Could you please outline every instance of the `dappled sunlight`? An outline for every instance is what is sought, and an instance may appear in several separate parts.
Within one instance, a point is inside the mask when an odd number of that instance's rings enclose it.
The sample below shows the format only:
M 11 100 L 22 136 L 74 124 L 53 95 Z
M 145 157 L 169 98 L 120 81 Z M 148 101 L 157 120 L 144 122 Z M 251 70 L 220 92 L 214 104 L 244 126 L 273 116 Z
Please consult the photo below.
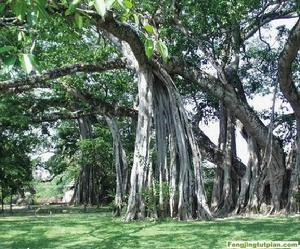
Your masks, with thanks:
M 109 213 L 79 213 L 75 214 L 59 214 L 44 216 L 30 216 L 4 217 L 0 218 L 0 248 L 14 249 L 17 248 L 41 248 L 45 249 L 50 248 L 201 248 L 225 248 L 226 241 L 231 240 L 298 240 L 300 237 L 300 221 L 298 217 L 282 217 L 260 218 L 255 219 L 247 218 L 217 220 L 208 222 L 201 221 L 183 222 L 173 220 L 137 222 L 125 223 L 120 219 L 112 218 Z

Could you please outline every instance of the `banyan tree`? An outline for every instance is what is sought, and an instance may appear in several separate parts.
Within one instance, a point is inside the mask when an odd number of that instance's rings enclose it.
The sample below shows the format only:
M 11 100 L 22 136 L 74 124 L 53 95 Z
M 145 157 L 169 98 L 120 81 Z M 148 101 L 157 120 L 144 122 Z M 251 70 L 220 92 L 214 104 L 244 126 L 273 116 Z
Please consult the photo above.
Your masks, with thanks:
M 52 27 L 54 20 L 74 25 L 73 17 L 78 28 L 70 28 L 71 32 L 83 32 L 79 36 L 80 42 L 101 54 L 101 60 L 84 60 L 34 73 L 33 55 L 23 54 L 22 62 L 29 74 L 15 78 L 8 74 L 3 76 L 0 86 L 0 92 L 17 94 L 39 88 L 55 89 L 55 82 L 70 95 L 77 106 L 76 115 L 64 115 L 77 120 L 82 140 L 93 137 L 91 120 L 105 123 L 111 131 L 113 142 L 115 181 L 115 213 L 120 216 L 123 210 L 126 221 L 151 217 L 157 218 L 170 217 L 182 220 L 197 219 L 207 219 L 235 214 L 258 213 L 298 212 L 295 196 L 299 190 L 300 162 L 299 148 L 300 104 L 298 77 L 293 71 L 298 68 L 300 40 L 299 7 L 295 1 L 255 1 L 240 1 L 236 4 L 223 5 L 220 1 L 171 1 L 137 2 L 135 7 L 131 1 L 73 1 L 69 3 L 62 1 L 30 1 L 21 12 L 12 3 L 5 6 L 7 13 L 0 21 L 0 26 L 4 28 L 33 26 L 38 30 L 44 27 Z M 111 103 L 87 93 L 84 87 L 62 80 L 71 76 L 81 78 L 86 85 L 100 83 L 88 81 L 91 75 L 110 73 L 117 79 L 122 71 L 127 73 L 138 89 L 134 107 Z M 218 144 L 214 144 L 200 129 L 197 115 L 201 116 L 202 108 L 197 108 L 198 113 L 189 114 L 181 89 L 184 84 L 194 86 L 191 92 L 205 94 L 207 106 L 211 104 L 208 99 L 213 99 L 220 130 Z M 249 103 L 249 96 L 255 92 L 253 76 L 249 76 L 250 72 L 257 74 L 255 65 L 260 59 L 267 68 L 259 80 L 266 80 L 270 91 L 274 90 L 273 105 L 267 126 Z M 274 131 L 276 127 L 275 104 L 280 91 L 293 108 L 297 136 L 290 141 L 294 145 L 288 158 L 282 140 Z M 97 204 L 97 193 L 99 189 L 96 170 L 89 165 L 82 165 L 76 183 L 74 202 L 80 204 Z M 291 19 L 295 20 L 288 37 L 281 33 L 281 45 L 273 49 L 262 37 L 262 30 L 275 19 Z M 127 116 L 136 126 L 132 165 L 128 164 L 117 120 Z M 215 165 L 211 199 L 206 194 L 203 163 L 205 159 Z M 240 131 L 248 146 L 249 161 L 245 164 L 238 159 L 236 135 Z M 51 36 L 44 40 L 36 40 L 40 55 L 51 43 Z M 42 24 L 27 20 L 31 12 L 36 13 Z M 97 41 L 109 46 L 109 50 L 103 47 L 98 51 Z M 253 40 L 258 44 L 253 49 Z M 257 52 L 261 45 L 264 50 Z

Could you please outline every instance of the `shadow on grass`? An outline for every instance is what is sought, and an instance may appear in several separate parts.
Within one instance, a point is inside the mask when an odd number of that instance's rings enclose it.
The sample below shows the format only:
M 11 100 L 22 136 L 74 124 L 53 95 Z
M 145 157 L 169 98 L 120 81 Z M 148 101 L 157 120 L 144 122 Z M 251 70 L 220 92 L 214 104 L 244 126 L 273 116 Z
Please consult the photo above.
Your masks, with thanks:
M 230 240 L 300 240 L 300 223 L 299 218 L 283 217 L 278 217 L 259 219 L 243 219 L 221 220 L 206 222 L 180 222 L 172 220 L 157 222 L 140 222 L 124 223 L 119 219 L 114 219 L 107 213 L 73 213 L 71 214 L 57 214 L 50 216 L 26 216 L 8 217 L 0 218 L 0 248 L 31 248 L 41 248 L 45 249 L 50 248 L 83 248 L 87 249 L 102 248 L 192 248 L 215 249 L 226 248 L 226 242 Z

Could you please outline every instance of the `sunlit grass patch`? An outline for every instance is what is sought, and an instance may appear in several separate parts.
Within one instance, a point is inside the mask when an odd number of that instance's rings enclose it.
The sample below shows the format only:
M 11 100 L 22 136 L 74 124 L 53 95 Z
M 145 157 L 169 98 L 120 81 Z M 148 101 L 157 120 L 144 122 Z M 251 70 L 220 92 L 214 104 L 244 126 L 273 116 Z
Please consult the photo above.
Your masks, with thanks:
M 0 248 L 6 249 L 61 248 L 152 248 L 218 248 L 226 248 L 226 241 L 232 240 L 300 240 L 300 222 L 299 217 L 294 217 L 246 218 L 204 221 L 181 222 L 174 220 L 133 222 L 131 223 L 125 223 L 120 219 L 112 218 L 110 213 L 70 213 L 66 214 L 58 214 L 35 216 L 22 216 L 0 217 Z

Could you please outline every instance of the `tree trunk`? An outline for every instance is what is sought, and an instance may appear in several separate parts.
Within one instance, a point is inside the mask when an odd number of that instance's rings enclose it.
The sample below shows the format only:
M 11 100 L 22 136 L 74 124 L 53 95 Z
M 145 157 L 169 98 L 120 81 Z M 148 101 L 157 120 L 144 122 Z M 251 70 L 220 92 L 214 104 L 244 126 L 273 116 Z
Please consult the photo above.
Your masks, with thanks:
M 165 188 L 168 183 L 168 178 L 167 155 L 168 139 L 167 129 L 169 128 L 167 118 L 168 120 L 169 116 L 166 112 L 168 103 L 165 103 L 163 94 L 157 90 L 156 82 L 154 86 L 153 96 L 154 118 L 154 124 L 156 139 L 157 164 L 158 168 L 159 179 L 159 216 L 162 217 L 167 216 L 168 210 L 167 202 L 167 198 Z
M 224 128 L 226 131 L 220 131 L 221 135 L 220 146 L 224 151 L 225 156 L 224 160 L 223 173 L 223 183 L 221 195 L 221 199 L 219 200 L 218 207 L 216 214 L 218 216 L 224 216 L 228 214 L 233 210 L 235 203 L 235 194 L 234 183 L 235 179 L 234 179 L 232 163 L 233 162 L 233 158 L 236 154 L 235 149 L 235 140 L 234 123 L 234 119 L 227 110 L 224 110 L 224 108 L 220 108 L 222 112 L 225 117 L 220 119 L 223 123 L 222 125 L 220 121 L 220 128 Z
M 115 164 L 116 178 L 116 183 L 115 206 L 114 215 L 116 216 L 120 216 L 122 207 L 124 202 L 125 194 L 126 196 L 127 186 L 128 173 L 127 162 L 125 152 L 123 148 L 117 123 L 114 118 L 108 117 L 110 116 L 105 116 L 106 121 L 111 131 L 113 139 L 114 160 Z
M 215 171 L 215 175 L 214 178 L 212 195 L 211 204 L 211 208 L 212 212 L 216 212 L 221 202 L 221 198 L 223 185 L 223 177 L 224 172 L 222 168 L 221 167 L 217 165 L 217 167 Z
M 86 155 L 82 154 L 83 164 L 82 164 L 76 184 L 74 194 L 73 202 L 78 205 L 84 205 L 85 207 L 88 205 L 98 205 L 99 203 L 100 188 L 99 179 L 99 172 L 95 166 L 88 163 L 84 163 L 85 156 Z M 81 137 L 82 140 L 87 139 L 92 139 L 92 129 L 90 121 L 88 117 L 83 117 L 78 119 L 79 128 Z
M 4 190 L 2 186 L 1 188 L 1 211 L 3 214 L 4 210 Z
M 153 106 L 152 94 L 153 84 L 153 76 L 151 71 L 149 67 L 144 65 L 145 66 L 140 67 L 138 71 L 139 80 L 138 83 L 139 95 L 138 118 L 134 153 L 133 164 L 130 181 L 131 183 L 128 203 L 127 212 L 125 218 L 126 221 L 130 221 L 136 219 L 141 219 L 145 218 L 145 204 L 142 196 L 145 185 L 146 179 L 145 171 L 146 173 L 148 169 L 150 162 L 149 158 L 150 148 L 151 118 L 152 120 Z
M 258 178 L 259 156 L 259 151 L 256 143 L 254 139 L 248 134 L 244 130 L 243 136 L 246 140 L 248 145 L 249 157 L 245 174 L 241 181 L 241 189 L 239 195 L 234 213 L 236 214 L 245 212 L 247 211 L 246 207 L 248 203 L 248 211 L 253 211 L 258 212 L 258 201 L 257 196 L 254 190 Z
M 241 98 L 236 91 L 234 86 L 228 85 L 224 86 L 223 82 L 213 76 L 207 77 L 202 74 L 202 72 L 187 64 L 182 63 L 179 65 L 173 63 L 172 67 L 169 67 L 169 71 L 180 75 L 186 79 L 199 84 L 204 89 L 209 92 L 214 96 L 222 100 L 226 106 L 226 108 L 230 110 L 231 114 L 241 121 L 247 131 L 255 140 L 261 149 L 271 148 L 271 153 L 269 149 L 270 160 L 267 164 L 267 176 L 271 181 L 269 186 L 272 200 L 272 211 L 280 211 L 280 209 L 283 205 L 283 201 L 281 198 L 283 191 L 283 181 L 285 177 L 285 164 L 283 147 L 278 138 L 277 138 L 271 134 L 272 140 L 272 144 L 271 146 L 269 140 L 270 134 L 268 129 L 262 122 L 246 101 Z M 263 180 L 266 184 L 266 179 Z
M 234 169 L 233 164 L 234 160 L 236 157 L 235 129 L 235 121 L 223 104 L 221 102 L 220 106 L 219 125 L 220 129 L 219 138 L 219 150 L 223 151 L 224 157 L 224 161 L 221 161 L 222 165 L 217 165 L 214 181 L 213 191 L 212 196 L 211 206 L 216 216 L 223 216 L 228 214 L 234 207 L 237 200 L 237 196 L 239 185 L 239 179 Z
M 12 216 L 13 212 L 12 205 L 12 201 L 13 193 L 11 189 L 10 196 L 10 213 Z
M 192 219 L 195 215 L 199 218 L 203 219 L 207 219 L 211 218 L 211 214 L 207 204 L 207 199 L 204 190 L 201 169 L 201 155 L 193 134 L 192 129 L 189 124 L 181 98 L 179 95 L 172 79 L 163 69 L 159 68 L 159 70 L 155 70 L 156 80 L 154 86 L 155 96 L 157 101 L 155 101 L 154 109 L 155 113 L 159 112 L 163 112 L 165 118 L 155 119 L 154 121 L 159 123 L 155 126 L 157 127 L 160 125 L 167 125 L 168 131 L 174 139 L 175 148 L 168 146 L 173 150 L 175 149 L 178 168 L 178 218 L 182 220 Z M 175 166 L 172 169 L 172 177 L 170 177 L 172 186 L 171 188 L 174 192 L 174 174 Z M 193 208 L 194 199 L 197 199 L 197 209 Z M 166 145 L 169 136 L 163 136 Z M 171 206 L 174 202 L 174 196 L 172 192 Z M 173 152 L 170 151 L 170 152 L 174 160 Z M 158 141 L 157 143 L 162 143 L 162 141 Z M 196 215 L 194 210 L 197 210 Z
M 296 118 L 297 131 L 297 135 L 295 144 L 295 148 L 292 148 L 291 155 L 290 165 L 291 167 L 291 173 L 289 190 L 288 195 L 287 211 L 291 213 L 296 213 L 300 211 L 299 207 L 300 201 L 300 118 Z
M 298 209 L 296 199 L 300 198 L 299 193 L 300 162 L 300 109 L 300 97 L 299 88 L 296 84 L 296 82 L 293 78 L 293 65 L 299 53 L 300 47 L 300 18 L 298 20 L 290 32 L 289 36 L 287 40 L 279 57 L 278 66 L 278 80 L 280 88 L 283 94 L 288 101 L 292 108 L 295 114 L 296 118 L 297 135 L 296 142 L 296 163 L 292 170 L 290 181 L 290 187 L 288 195 L 288 200 L 286 208 L 289 212 L 294 212 Z M 298 194 L 298 198 L 295 198 L 295 194 Z
M 217 168 L 215 174 L 214 181 L 213 190 L 212 194 L 211 207 L 215 213 L 222 204 L 222 196 L 224 180 L 224 171 L 222 166 L 217 164 Z M 225 151 L 226 146 L 227 128 L 227 113 L 225 108 L 224 105 L 220 104 L 219 119 L 219 134 L 218 145 L 218 149 L 224 153 Z M 222 165 L 225 162 L 221 161 Z
M 174 142 L 174 138 L 171 133 L 169 137 L 170 151 L 170 161 L 169 166 L 170 164 L 170 171 L 169 169 L 170 175 L 170 179 L 169 194 L 170 198 L 169 201 L 170 211 L 170 215 L 172 218 L 177 216 L 178 210 L 178 197 L 177 193 L 178 179 L 178 167 L 176 157 L 176 148 Z
M 176 153 L 176 157 L 178 168 L 178 215 L 179 219 L 188 219 L 194 217 L 188 208 L 192 206 L 191 199 L 191 195 L 197 198 L 197 204 L 203 217 L 212 217 L 206 203 L 206 199 L 203 188 L 201 170 L 199 173 L 200 164 L 201 160 L 199 151 L 189 125 L 187 117 L 180 97 L 173 81 L 170 76 L 161 66 L 153 60 L 149 61 L 145 53 L 145 48 L 137 33 L 129 26 L 118 22 L 111 16 L 107 16 L 104 21 L 99 19 L 97 26 L 101 29 L 103 29 L 119 39 L 120 49 L 128 59 L 130 63 L 136 70 L 139 76 L 138 89 L 139 87 L 139 107 L 138 120 L 134 156 L 134 162 L 131 174 L 131 186 L 126 217 L 126 221 L 145 217 L 145 205 L 142 196 L 143 188 L 145 184 L 145 174 L 149 165 L 149 149 L 151 121 L 153 110 L 152 99 L 153 75 L 156 75 L 155 84 L 160 87 L 159 94 L 163 94 L 166 98 L 162 103 L 167 121 L 168 133 L 173 135 Z M 198 175 L 198 185 L 193 185 L 194 176 L 190 173 L 196 170 Z M 162 151 L 160 166 L 163 172 L 163 165 L 166 160 L 162 161 L 164 152 Z M 155 117 L 157 113 L 154 113 L 154 122 L 167 122 L 164 120 L 158 120 Z M 162 132 L 159 139 L 168 140 Z M 166 125 L 157 123 L 155 127 L 162 127 Z M 189 186 L 192 186 L 193 192 Z M 164 201 L 164 197 L 160 199 Z M 167 182 L 169 177 L 166 177 Z

